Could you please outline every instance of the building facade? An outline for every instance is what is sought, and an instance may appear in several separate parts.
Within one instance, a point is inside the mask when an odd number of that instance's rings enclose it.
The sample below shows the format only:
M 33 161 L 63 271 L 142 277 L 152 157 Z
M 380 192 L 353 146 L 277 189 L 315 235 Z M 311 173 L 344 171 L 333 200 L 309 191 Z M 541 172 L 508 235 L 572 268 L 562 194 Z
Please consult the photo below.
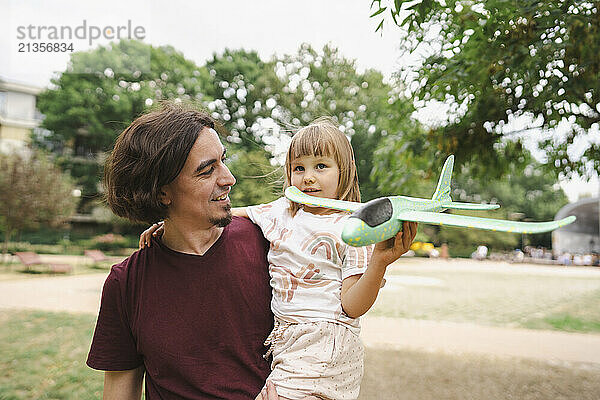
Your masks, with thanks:
M 20 83 L 12 82 L 0 78 L 0 151 L 6 153 L 16 151 L 27 147 L 31 139 L 32 130 L 37 128 L 40 124 L 42 120 L 42 116 L 36 108 L 36 103 L 37 95 L 44 89 L 36 86 Z

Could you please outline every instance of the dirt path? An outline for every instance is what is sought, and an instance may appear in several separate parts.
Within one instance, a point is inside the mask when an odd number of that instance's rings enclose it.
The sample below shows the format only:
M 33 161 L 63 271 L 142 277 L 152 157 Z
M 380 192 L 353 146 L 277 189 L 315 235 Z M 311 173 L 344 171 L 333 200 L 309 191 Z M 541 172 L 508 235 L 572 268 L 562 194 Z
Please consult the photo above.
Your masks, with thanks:
M 387 346 L 397 349 L 410 349 L 453 354 L 486 354 L 507 357 L 519 357 L 538 360 L 576 362 L 600 364 L 600 335 L 571 333 L 483 326 L 471 324 L 376 317 L 363 317 L 361 337 L 366 346 L 375 347 Z
M 576 362 L 600 364 L 600 335 L 492 327 L 471 324 L 377 317 L 365 316 L 362 320 L 362 337 L 366 346 L 400 349 L 411 349 L 454 354 L 485 354 L 497 356 L 518 357 L 550 361 Z M 53 277 L 0 281 L 0 308 L 21 309 L 33 309 L 97 314 L 102 287 L 106 273 L 88 275 Z

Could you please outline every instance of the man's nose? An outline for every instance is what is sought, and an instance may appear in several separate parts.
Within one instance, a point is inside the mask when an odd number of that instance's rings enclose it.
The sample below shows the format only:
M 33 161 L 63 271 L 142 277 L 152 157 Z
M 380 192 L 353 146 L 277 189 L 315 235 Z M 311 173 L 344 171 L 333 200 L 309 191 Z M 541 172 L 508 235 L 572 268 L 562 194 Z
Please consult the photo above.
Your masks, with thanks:
M 227 166 L 223 164 L 223 171 L 217 183 L 221 186 L 232 186 L 236 183 L 236 179 L 235 178 Z

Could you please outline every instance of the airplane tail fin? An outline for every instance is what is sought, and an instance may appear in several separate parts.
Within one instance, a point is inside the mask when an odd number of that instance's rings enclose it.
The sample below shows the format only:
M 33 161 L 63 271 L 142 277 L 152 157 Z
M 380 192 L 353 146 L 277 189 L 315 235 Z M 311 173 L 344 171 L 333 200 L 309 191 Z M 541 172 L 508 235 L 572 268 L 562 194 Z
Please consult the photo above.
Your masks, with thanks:
M 438 184 L 434 194 L 433 195 L 432 200 L 435 200 L 447 202 L 451 202 L 450 191 L 450 184 L 452 175 L 454 156 L 450 155 L 446 160 L 442 170 Z

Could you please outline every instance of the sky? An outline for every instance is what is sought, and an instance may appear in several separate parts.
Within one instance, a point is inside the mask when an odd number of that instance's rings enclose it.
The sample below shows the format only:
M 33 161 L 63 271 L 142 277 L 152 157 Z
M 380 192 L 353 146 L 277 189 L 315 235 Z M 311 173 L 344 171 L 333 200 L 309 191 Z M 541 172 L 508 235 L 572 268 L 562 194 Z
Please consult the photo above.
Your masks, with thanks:
M 220 53 L 226 48 L 256 50 L 263 59 L 268 59 L 275 54 L 294 54 L 302 43 L 308 43 L 319 49 L 329 42 L 337 47 L 345 57 L 355 59 L 359 68 L 375 68 L 388 77 L 402 64 L 398 45 L 401 35 L 400 30 L 391 25 L 385 25 L 383 34 L 374 32 L 379 20 L 369 19 L 371 0 L 305 0 L 301 1 L 273 0 L 244 1 L 238 0 L 204 1 L 162 0 L 130 1 L 118 0 L 89 1 L 55 0 L 0 0 L 0 78 L 46 87 L 54 73 L 65 70 L 69 57 L 69 52 L 43 53 L 19 52 L 19 45 L 24 50 L 27 43 L 39 42 L 38 27 L 44 27 L 41 32 L 45 39 L 52 28 L 69 27 L 74 30 L 85 23 L 86 39 L 54 40 L 53 43 L 73 43 L 74 50 L 80 51 L 107 44 L 110 40 L 101 38 L 89 41 L 95 27 L 99 30 L 109 29 L 109 34 L 120 26 L 130 26 L 143 36 L 144 41 L 153 45 L 170 45 L 183 52 L 186 57 L 201 65 L 215 53 Z M 560 182 L 571 202 L 583 194 L 599 195 L 600 185 L 597 179 L 587 183 L 577 180 Z M 81 27 L 79 37 L 85 31 Z

